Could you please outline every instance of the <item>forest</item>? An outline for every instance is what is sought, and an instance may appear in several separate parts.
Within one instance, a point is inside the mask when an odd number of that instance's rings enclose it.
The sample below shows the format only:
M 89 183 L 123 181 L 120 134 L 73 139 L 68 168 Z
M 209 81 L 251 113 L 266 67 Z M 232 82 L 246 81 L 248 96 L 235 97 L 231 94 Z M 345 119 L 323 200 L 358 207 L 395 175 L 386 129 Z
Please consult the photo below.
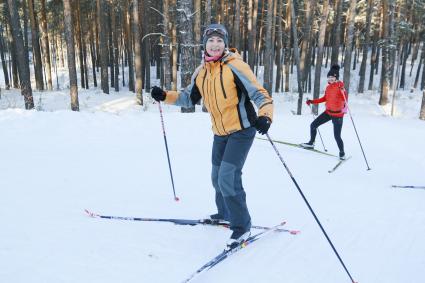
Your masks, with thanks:
M 262 82 L 266 90 L 273 95 L 281 95 L 293 91 L 298 94 L 297 114 L 301 114 L 302 104 L 307 93 L 316 98 L 321 95 L 320 82 L 323 78 L 322 72 L 339 63 L 342 72 L 341 77 L 350 94 L 361 95 L 366 92 L 379 94 L 379 105 L 384 106 L 394 102 L 398 94 L 417 93 L 423 97 L 419 119 L 425 119 L 425 92 L 421 93 L 425 88 L 425 0 L 378 1 L 374 0 L 348 1 L 240 0 L 228 1 L 192 0 L 2 0 L 0 4 L 0 50 L 3 76 L 0 85 L 4 89 L 16 88 L 21 90 L 26 109 L 34 109 L 33 89 L 40 91 L 65 88 L 58 81 L 57 69 L 66 68 L 69 76 L 70 105 L 72 110 L 79 111 L 78 89 L 100 88 L 106 94 L 124 89 L 134 93 L 138 104 L 143 105 L 143 94 L 149 94 L 153 79 L 158 80 L 163 88 L 173 90 L 186 86 L 190 83 L 191 75 L 202 60 L 202 33 L 206 26 L 212 23 L 222 23 L 228 28 L 230 47 L 236 48 Z M 182 112 L 191 112 L 195 109 L 182 109 Z

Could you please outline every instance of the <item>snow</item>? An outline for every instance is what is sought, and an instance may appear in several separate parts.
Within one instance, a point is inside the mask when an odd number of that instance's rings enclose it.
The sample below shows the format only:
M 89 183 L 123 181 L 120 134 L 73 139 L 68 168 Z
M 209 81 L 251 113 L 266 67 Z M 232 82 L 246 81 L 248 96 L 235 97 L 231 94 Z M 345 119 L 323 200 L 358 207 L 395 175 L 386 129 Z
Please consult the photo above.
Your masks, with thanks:
M 222 250 L 231 232 L 223 228 L 203 226 L 179 226 L 166 223 L 118 221 L 89 218 L 84 212 L 84 208 L 105 215 L 199 219 L 215 212 L 214 191 L 210 182 L 210 161 L 212 134 L 209 116 L 198 107 L 195 113 L 181 114 L 178 107 L 163 105 L 165 127 L 178 202 L 174 201 L 158 107 L 146 95 L 144 106 L 136 106 L 134 95 L 124 88 L 117 93 L 111 88 L 108 96 L 99 89 L 79 90 L 80 113 L 70 111 L 67 69 L 59 68 L 59 91 L 33 91 L 36 110 L 23 110 L 23 99 L 18 90 L 1 90 L 0 105 L 0 282 L 180 282 Z M 354 279 L 359 282 L 414 283 L 423 281 L 425 266 L 425 190 L 394 188 L 390 185 L 424 185 L 425 159 L 425 122 L 418 119 L 422 96 L 420 91 L 408 92 L 412 85 L 412 77 L 407 79 L 405 91 L 397 91 L 394 116 L 390 116 L 392 105 L 378 106 L 379 75 L 375 77 L 373 89 L 362 94 L 355 94 L 359 76 L 353 72 L 349 102 L 351 111 L 368 163 L 372 170 L 368 170 L 349 115 L 345 117 L 342 135 L 348 155 L 353 157 L 331 174 L 327 172 L 338 162 L 335 158 L 276 143 L 277 148 L 332 241 Z M 319 282 L 336 283 L 350 281 L 271 145 L 266 141 L 255 139 L 243 171 L 243 180 L 253 224 L 273 226 L 285 219 L 289 229 L 301 230 L 301 234 L 273 233 L 196 278 L 193 282 L 287 282 L 296 283 Z M 297 108 L 296 77 L 291 75 L 291 93 L 274 94 L 275 114 L 270 134 L 273 139 L 296 143 L 306 142 L 309 137 L 309 125 L 313 118 L 305 105 L 301 116 L 290 114 Z M 330 122 L 319 128 L 329 153 L 338 154 Z M 324 150 L 318 138 L 315 148 Z M 326 77 L 327 69 L 322 68 L 322 77 Z M 257 73 L 261 79 L 263 71 L 262 66 Z M 54 89 L 58 85 L 54 75 Z
M 174 202 L 157 103 L 145 98 L 145 107 L 136 106 L 134 95 L 125 90 L 107 95 L 98 90 L 79 90 L 81 111 L 76 113 L 69 110 L 69 92 L 65 90 L 33 93 L 39 111 L 23 111 L 23 100 L 18 90 L 2 91 L 0 102 L 1 195 L 0 200 L 0 282 L 180 282 L 222 250 L 231 232 L 224 228 L 92 219 L 84 214 L 84 208 L 107 215 L 198 219 L 215 212 L 214 191 L 210 183 L 210 158 L 212 135 L 209 116 L 198 108 L 195 114 L 181 114 L 178 107 L 163 105 L 165 125 L 178 202 Z M 354 279 L 359 282 L 420 282 L 425 274 L 425 245 L 423 239 L 425 232 L 425 190 L 391 188 L 391 184 L 424 185 L 425 155 L 423 144 L 425 137 L 425 123 L 418 119 L 421 93 L 400 92 L 396 117 L 388 117 L 388 109 L 377 106 L 378 96 L 373 92 L 350 96 L 350 106 L 371 170 L 368 171 L 349 116 L 344 119 L 343 136 L 347 154 L 353 157 L 330 175 L 327 171 L 337 163 L 337 159 L 292 147 L 275 144 L 334 244 Z M 351 282 L 346 274 L 270 144 L 256 138 L 244 168 L 244 183 L 253 224 L 273 226 L 282 220 L 287 220 L 287 228 L 301 230 L 300 234 L 275 233 L 236 254 L 221 264 L 196 278 L 193 282 Z M 313 118 L 305 108 L 302 116 L 291 115 L 297 103 L 296 94 L 275 94 L 275 116 L 270 135 L 274 139 L 299 143 L 308 140 L 309 125 Z M 330 153 L 338 153 L 333 138 L 332 127 L 330 123 L 319 128 Z

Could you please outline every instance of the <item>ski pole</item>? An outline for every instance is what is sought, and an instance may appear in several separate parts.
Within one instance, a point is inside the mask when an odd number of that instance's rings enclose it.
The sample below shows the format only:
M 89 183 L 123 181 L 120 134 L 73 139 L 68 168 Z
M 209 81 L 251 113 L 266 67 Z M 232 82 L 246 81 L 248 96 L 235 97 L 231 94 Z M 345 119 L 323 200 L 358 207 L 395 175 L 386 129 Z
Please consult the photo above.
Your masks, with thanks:
M 165 129 L 163 115 L 161 104 L 158 100 L 158 104 L 160 115 L 162 128 L 164 137 L 164 141 L 166 149 L 167 156 L 170 174 L 173 191 L 175 201 L 179 201 L 179 198 L 176 196 L 174 183 L 171 165 L 169 153 L 168 146 Z
M 347 105 L 348 112 L 354 128 L 359 144 L 363 155 L 367 166 L 367 170 L 371 170 L 371 168 L 370 168 L 364 151 L 358 134 L 353 118 L 352 119 L 351 111 L 349 107 L 348 102 L 344 93 L 342 93 L 343 95 L 344 100 L 346 107 Z
M 277 148 L 274 144 L 268 133 L 266 133 L 266 135 L 268 139 L 276 153 L 286 170 L 296 187 L 313 216 L 327 240 L 344 269 L 347 274 L 351 280 L 352 283 L 356 283 L 352 277 L 346 266 L 337 251 L 322 225 L 311 206 L 306 198 L 303 193 L 300 187 L 289 169 L 282 157 Z
M 327 152 L 328 151 L 325 146 L 323 141 L 322 136 L 319 129 L 317 129 L 321 142 L 325 152 Z M 312 114 L 315 120 L 316 116 L 313 111 L 313 109 L 311 105 L 309 105 Z

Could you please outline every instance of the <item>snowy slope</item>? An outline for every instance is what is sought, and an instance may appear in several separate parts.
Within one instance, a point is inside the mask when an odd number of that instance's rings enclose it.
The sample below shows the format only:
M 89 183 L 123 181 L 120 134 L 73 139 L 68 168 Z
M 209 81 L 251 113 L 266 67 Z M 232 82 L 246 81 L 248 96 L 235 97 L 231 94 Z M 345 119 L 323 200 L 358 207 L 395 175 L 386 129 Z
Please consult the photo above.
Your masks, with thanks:
M 3 92 L 2 101 L 15 101 L 18 108 L 0 110 L 0 224 L 0 282 L 179 282 L 222 250 L 231 232 L 223 228 L 200 226 L 190 227 L 161 223 L 146 223 L 91 219 L 84 214 L 85 208 L 108 215 L 151 217 L 200 218 L 215 212 L 212 187 L 210 183 L 210 156 L 212 136 L 208 114 L 198 111 L 192 114 L 180 114 L 178 107 L 164 106 L 164 116 L 177 194 L 182 201 L 174 202 L 157 105 L 149 102 L 142 108 L 136 106 L 130 93 L 105 95 L 97 91 L 80 91 L 81 113 L 68 111 L 69 99 L 66 91 L 43 93 L 43 111 L 26 111 L 21 109 L 22 99 L 17 91 Z M 422 282 L 425 274 L 425 209 L 425 190 L 393 189 L 390 184 L 425 185 L 425 151 L 422 146 L 425 136 L 425 122 L 418 120 L 420 93 L 400 101 L 397 118 L 387 117 L 386 109 L 378 108 L 376 95 L 370 94 L 349 97 L 353 116 L 372 171 L 368 172 L 349 117 L 344 120 L 343 137 L 350 160 L 331 175 L 326 172 L 338 162 L 334 158 L 283 145 L 276 145 L 332 240 L 353 277 L 361 283 L 375 283 Z M 244 182 L 249 207 L 254 224 L 273 225 L 284 219 L 288 221 L 287 227 L 301 230 L 301 234 L 295 236 L 284 233 L 276 233 L 244 250 L 197 278 L 196 282 L 351 282 L 345 273 L 269 143 L 256 139 L 244 168 Z M 276 113 L 270 133 L 272 138 L 298 143 L 306 141 L 312 116 L 307 111 L 299 117 L 289 113 L 296 108 L 296 97 L 275 95 Z M 329 122 L 320 128 L 329 152 L 338 153 Z

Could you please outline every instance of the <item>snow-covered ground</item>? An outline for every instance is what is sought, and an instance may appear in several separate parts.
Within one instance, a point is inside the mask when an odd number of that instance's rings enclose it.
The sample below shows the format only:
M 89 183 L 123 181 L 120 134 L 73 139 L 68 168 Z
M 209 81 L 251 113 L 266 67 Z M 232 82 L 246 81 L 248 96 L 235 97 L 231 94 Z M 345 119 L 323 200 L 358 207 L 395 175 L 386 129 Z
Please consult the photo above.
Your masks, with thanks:
M 127 91 L 105 95 L 98 90 L 79 90 L 81 112 L 77 113 L 69 111 L 69 94 L 67 89 L 50 92 L 33 92 L 39 111 L 22 110 L 23 99 L 17 90 L 3 91 L 0 104 L 0 282 L 180 282 L 223 249 L 230 232 L 223 228 L 201 226 L 189 227 L 163 223 L 147 223 L 91 219 L 84 214 L 85 208 L 107 215 L 182 218 L 201 218 L 215 212 L 214 191 L 210 183 L 210 159 L 212 135 L 209 117 L 206 113 L 181 114 L 176 106 L 163 106 L 165 124 L 178 201 L 174 202 L 157 103 L 146 99 L 144 107 L 136 106 L 134 96 Z M 392 184 L 425 185 L 425 122 L 418 119 L 421 93 L 399 93 L 395 117 L 388 116 L 389 109 L 377 105 L 378 95 L 372 92 L 361 95 L 350 95 L 350 106 L 371 170 L 368 171 L 349 116 L 344 119 L 343 136 L 347 154 L 353 157 L 332 174 L 326 172 L 337 163 L 337 159 L 300 149 L 277 144 L 279 150 L 355 280 L 362 283 L 423 283 L 425 271 L 425 190 L 390 188 Z M 255 225 L 273 225 L 284 219 L 288 228 L 301 230 L 300 234 L 275 233 L 238 253 L 197 278 L 195 282 L 316 282 L 337 283 L 350 281 L 271 146 L 268 142 L 256 139 L 248 157 L 243 175 L 249 209 Z M 270 133 L 272 138 L 296 143 L 307 141 L 312 116 L 305 108 L 302 116 L 291 115 L 297 103 L 295 95 L 275 94 L 275 118 Z M 320 129 L 329 152 L 338 153 L 330 122 Z M 318 139 L 317 148 L 322 149 Z

